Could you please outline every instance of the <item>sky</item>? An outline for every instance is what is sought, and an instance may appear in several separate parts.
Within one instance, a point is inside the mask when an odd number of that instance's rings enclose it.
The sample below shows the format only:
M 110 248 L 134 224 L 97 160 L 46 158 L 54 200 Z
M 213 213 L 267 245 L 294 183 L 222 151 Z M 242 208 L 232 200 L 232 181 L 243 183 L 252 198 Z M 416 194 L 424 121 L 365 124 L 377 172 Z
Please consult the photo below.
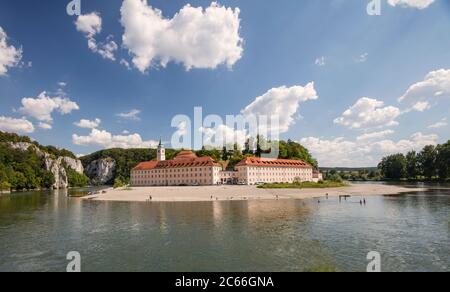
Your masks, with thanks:
M 226 115 L 261 116 L 279 116 L 280 138 L 294 140 L 307 147 L 319 161 L 320 166 L 375 167 L 384 155 L 421 149 L 424 145 L 443 143 L 450 138 L 450 2 L 443 0 L 380 0 L 381 15 L 375 16 L 367 13 L 368 0 L 293 0 L 265 1 L 251 0 L 203 1 L 161 0 L 81 0 L 81 15 L 69 15 L 66 10 L 70 0 L 5 0 L 0 2 L 0 131 L 14 132 L 29 136 L 43 144 L 66 148 L 80 155 L 111 147 L 138 148 L 154 147 L 160 138 L 170 147 L 174 133 L 185 133 L 187 127 L 195 132 L 192 125 L 182 124 L 172 127 L 172 119 L 179 114 L 194 118 L 194 107 L 202 107 L 203 115 L 217 115 L 225 119 Z M 211 124 L 200 127 L 206 145 L 214 136 L 247 135 L 238 129 Z

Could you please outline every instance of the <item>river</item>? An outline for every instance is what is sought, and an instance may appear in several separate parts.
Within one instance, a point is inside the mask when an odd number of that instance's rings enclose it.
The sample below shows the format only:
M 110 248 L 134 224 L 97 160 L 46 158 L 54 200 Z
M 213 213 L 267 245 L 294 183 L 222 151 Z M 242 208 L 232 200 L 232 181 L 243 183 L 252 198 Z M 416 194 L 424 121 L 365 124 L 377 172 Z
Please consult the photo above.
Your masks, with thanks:
M 440 187 L 425 193 L 413 193 L 396 196 L 379 196 L 367 198 L 367 205 L 360 206 L 359 198 L 351 198 L 340 203 L 337 198 L 323 199 L 320 204 L 315 200 L 223 202 L 191 203 L 120 203 L 85 201 L 67 196 L 67 191 L 18 193 L 0 196 L 0 271 L 65 271 L 68 263 L 66 256 L 69 251 L 78 251 L 81 256 L 82 271 L 310 271 L 365 271 L 368 264 L 366 257 L 371 250 L 381 254 L 381 266 L 383 271 L 450 271 L 450 190 Z

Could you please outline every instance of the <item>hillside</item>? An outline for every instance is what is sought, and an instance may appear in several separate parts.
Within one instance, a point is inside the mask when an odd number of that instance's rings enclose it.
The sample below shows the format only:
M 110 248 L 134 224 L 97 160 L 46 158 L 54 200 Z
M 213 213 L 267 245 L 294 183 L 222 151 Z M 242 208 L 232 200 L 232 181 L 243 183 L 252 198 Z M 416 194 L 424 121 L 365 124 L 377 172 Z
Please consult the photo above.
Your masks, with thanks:
M 29 190 L 38 189 L 59 189 L 66 188 L 70 186 L 82 186 L 87 185 L 89 181 L 83 173 L 83 169 L 81 161 L 77 160 L 72 152 L 51 146 L 43 146 L 38 143 L 33 141 L 28 137 L 15 134 L 0 132 L 0 189 L 4 191 L 13 190 L 21 190 L 25 189 Z

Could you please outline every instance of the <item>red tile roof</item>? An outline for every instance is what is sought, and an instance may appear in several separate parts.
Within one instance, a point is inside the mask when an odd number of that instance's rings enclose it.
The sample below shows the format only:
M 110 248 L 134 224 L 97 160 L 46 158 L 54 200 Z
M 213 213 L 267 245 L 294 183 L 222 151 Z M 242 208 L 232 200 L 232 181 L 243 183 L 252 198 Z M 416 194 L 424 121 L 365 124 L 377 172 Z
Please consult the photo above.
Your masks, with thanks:
M 237 164 L 236 166 L 246 166 L 269 167 L 280 167 L 303 168 L 311 168 L 313 167 L 309 164 L 301 160 L 294 160 L 278 159 L 258 158 L 252 157 L 248 157 Z
M 216 163 L 211 157 L 198 157 L 191 151 L 181 151 L 173 160 L 161 161 L 155 161 L 143 162 L 136 166 L 133 170 L 143 170 L 164 169 L 175 168 L 196 167 L 209 167 L 216 166 L 221 167 L 220 163 Z

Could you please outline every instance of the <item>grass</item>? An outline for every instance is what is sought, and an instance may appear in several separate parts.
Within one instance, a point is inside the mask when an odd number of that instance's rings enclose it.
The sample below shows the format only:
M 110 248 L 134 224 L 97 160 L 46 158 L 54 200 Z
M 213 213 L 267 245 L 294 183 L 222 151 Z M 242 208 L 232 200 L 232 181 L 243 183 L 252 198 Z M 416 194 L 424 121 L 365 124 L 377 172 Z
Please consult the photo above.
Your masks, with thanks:
M 317 183 L 311 182 L 295 183 L 289 184 L 290 183 L 278 184 L 266 184 L 259 186 L 258 187 L 258 188 L 265 189 L 312 189 L 331 188 L 346 187 L 349 185 L 348 184 L 341 182 L 324 181 L 322 182 Z

